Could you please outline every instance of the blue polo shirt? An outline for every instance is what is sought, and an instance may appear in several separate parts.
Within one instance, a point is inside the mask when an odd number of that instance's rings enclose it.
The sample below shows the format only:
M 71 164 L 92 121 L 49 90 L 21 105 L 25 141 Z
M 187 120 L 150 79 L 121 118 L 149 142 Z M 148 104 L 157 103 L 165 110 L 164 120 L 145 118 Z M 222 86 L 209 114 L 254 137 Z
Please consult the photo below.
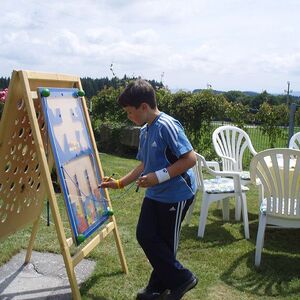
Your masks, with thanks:
M 193 148 L 186 136 L 183 128 L 179 121 L 168 115 L 162 112 L 157 117 L 150 125 L 146 124 L 141 128 L 140 133 L 139 150 L 136 158 L 144 163 L 144 175 L 164 168 L 166 168 L 178 160 L 181 155 L 193 150 Z M 146 197 L 165 203 L 171 203 L 183 201 L 192 198 L 195 193 L 195 179 L 192 169 L 191 169 L 178 176 L 174 177 L 169 180 L 146 189 Z

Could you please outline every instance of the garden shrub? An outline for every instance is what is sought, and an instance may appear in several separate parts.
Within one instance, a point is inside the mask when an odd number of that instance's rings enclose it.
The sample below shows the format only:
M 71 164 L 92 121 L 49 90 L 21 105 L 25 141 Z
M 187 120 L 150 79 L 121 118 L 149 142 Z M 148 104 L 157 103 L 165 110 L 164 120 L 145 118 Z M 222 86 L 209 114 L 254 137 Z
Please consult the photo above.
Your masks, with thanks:
M 289 110 L 287 105 L 283 104 L 276 106 L 272 106 L 265 101 L 260 107 L 258 112 L 256 115 L 256 121 L 260 124 L 259 128 L 264 135 L 268 136 L 269 142 L 270 147 L 273 148 L 277 139 L 281 137 L 285 137 L 286 133 L 281 126 L 285 126 L 288 124 L 289 116 Z

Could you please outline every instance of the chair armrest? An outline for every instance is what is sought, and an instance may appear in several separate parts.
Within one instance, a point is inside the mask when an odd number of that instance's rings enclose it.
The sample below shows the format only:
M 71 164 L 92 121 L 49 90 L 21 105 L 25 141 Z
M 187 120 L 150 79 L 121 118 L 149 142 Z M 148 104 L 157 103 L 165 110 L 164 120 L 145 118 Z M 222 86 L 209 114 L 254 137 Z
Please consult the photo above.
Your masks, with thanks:
M 216 171 L 220 171 L 220 169 L 219 162 L 215 161 L 208 161 L 206 162 L 208 167 L 212 168 Z
M 249 149 L 253 156 L 254 156 L 258 153 L 257 152 L 254 148 L 252 144 L 253 143 L 249 143 L 248 148 L 249 146 Z
M 204 161 L 203 165 L 211 175 L 225 177 L 230 177 L 234 178 L 234 177 L 238 178 L 239 181 L 240 179 L 240 172 L 232 171 L 226 171 L 214 170 L 209 167 L 206 161 L 205 163 Z
M 231 161 L 233 164 L 236 164 L 236 160 L 230 157 L 222 155 L 218 155 L 220 156 L 220 158 Z

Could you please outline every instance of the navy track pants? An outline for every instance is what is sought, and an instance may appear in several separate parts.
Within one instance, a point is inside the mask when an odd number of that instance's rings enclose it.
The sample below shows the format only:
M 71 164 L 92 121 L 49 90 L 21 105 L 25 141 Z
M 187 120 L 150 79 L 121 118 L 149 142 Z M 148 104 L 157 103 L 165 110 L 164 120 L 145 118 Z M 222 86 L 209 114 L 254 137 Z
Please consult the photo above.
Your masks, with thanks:
M 193 200 L 193 198 L 176 203 L 162 203 L 145 197 L 143 201 L 136 232 L 137 240 L 142 248 L 149 261 L 152 266 L 153 270 L 147 287 L 160 291 L 164 291 L 166 289 L 174 289 L 191 278 L 192 274 L 189 270 L 183 267 L 180 262 L 176 259 L 176 255 L 178 246 L 181 224 L 185 216 L 187 211 Z

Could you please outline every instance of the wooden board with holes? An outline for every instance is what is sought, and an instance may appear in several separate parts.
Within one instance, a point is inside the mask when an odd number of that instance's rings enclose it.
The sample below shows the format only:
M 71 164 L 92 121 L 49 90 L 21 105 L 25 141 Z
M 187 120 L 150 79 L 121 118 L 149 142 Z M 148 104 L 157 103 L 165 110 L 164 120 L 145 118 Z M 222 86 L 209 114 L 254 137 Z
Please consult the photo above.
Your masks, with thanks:
M 12 91 L 5 105 L 1 120 L 0 145 L 0 155 L 1 159 L 0 176 L 0 237 L 5 237 L 35 220 L 40 216 L 46 196 L 45 186 L 42 182 L 41 173 L 41 162 L 37 156 L 36 141 L 34 140 L 32 128 L 24 98 L 20 88 L 18 86 Z M 42 111 L 41 103 L 35 101 L 34 106 L 36 115 L 36 119 L 41 136 L 43 144 L 46 145 L 46 139 L 45 122 Z

